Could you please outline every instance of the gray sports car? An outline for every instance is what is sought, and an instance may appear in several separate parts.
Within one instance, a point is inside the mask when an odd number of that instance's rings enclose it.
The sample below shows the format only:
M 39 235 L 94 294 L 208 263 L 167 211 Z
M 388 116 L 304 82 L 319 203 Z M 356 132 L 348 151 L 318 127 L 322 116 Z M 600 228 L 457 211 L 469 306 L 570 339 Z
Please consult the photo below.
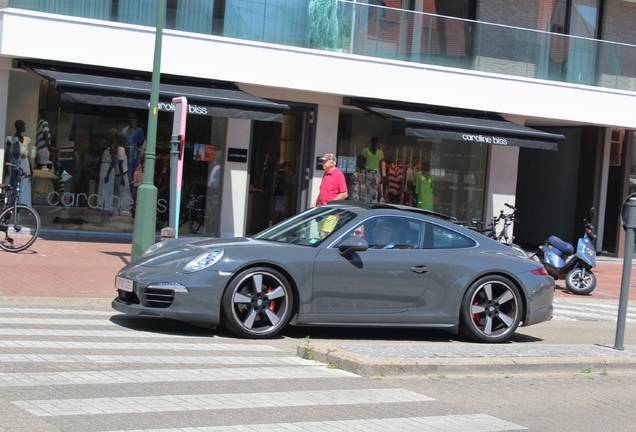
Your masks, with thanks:
M 540 264 L 520 256 L 510 248 L 436 214 L 409 207 L 384 204 L 360 204 L 348 201 L 339 201 L 305 211 L 250 238 L 212 239 L 181 238 L 155 244 L 136 261 L 123 268 L 116 277 L 118 296 L 112 303 L 113 308 L 131 315 L 168 318 L 203 326 L 223 325 L 238 336 L 249 338 L 272 338 L 288 324 L 300 326 L 336 326 L 438 328 L 461 333 L 478 342 L 501 342 L 507 340 L 519 325 L 527 326 L 552 319 L 555 283 Z

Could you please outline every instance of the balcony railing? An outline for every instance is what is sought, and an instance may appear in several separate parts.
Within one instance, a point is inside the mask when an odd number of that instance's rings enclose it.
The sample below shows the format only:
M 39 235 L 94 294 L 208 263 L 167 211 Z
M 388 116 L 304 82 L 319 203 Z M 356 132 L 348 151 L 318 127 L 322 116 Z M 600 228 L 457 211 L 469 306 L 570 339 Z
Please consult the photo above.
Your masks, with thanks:
M 311 0 L 178 0 L 167 9 L 166 28 L 283 45 L 333 51 L 380 58 L 576 84 L 632 91 L 636 91 L 636 46 L 441 16 L 339 0 L 332 7 L 317 11 Z M 157 0 L 8 0 L 8 7 L 155 27 Z

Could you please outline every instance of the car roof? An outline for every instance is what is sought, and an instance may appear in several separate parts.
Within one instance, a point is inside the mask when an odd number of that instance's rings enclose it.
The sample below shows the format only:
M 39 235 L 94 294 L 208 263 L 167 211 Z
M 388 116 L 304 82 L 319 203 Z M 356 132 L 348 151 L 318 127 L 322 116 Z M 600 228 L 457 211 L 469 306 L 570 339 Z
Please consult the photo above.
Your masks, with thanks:
M 456 223 L 462 223 L 454 217 L 431 211 L 409 206 L 386 203 L 361 203 L 356 201 L 344 200 L 334 200 L 328 202 L 327 205 L 340 205 L 356 207 L 368 210 L 395 210 L 418 214 L 436 218 L 446 221 Z

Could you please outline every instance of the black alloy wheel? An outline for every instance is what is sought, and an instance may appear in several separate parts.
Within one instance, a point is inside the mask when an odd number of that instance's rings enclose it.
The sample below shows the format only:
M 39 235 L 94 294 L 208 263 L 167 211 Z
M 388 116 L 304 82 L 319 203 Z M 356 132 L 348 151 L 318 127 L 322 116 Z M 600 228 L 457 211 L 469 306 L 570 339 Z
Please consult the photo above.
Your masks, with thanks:
M 477 342 L 497 343 L 506 341 L 513 334 L 520 323 L 522 311 L 522 301 L 520 293 L 514 284 L 507 278 L 500 276 L 486 276 L 475 282 L 467 291 L 462 301 L 460 315 L 460 329 L 464 335 Z
M 226 289 L 222 299 L 223 311 L 223 323 L 227 329 L 239 336 L 247 338 L 270 338 L 280 332 L 287 323 L 291 315 L 293 304 L 293 295 L 290 285 L 280 273 L 270 268 L 260 267 L 246 270 L 236 276 Z

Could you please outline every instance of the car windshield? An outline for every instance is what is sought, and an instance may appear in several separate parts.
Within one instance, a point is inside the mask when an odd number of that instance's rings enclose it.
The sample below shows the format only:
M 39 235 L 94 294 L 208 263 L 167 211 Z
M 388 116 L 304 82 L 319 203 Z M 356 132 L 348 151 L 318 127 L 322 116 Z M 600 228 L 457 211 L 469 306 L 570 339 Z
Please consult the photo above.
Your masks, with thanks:
M 298 215 L 277 224 L 255 235 L 253 238 L 290 244 L 294 244 L 308 246 L 317 246 L 331 236 L 343 226 L 356 217 L 356 214 L 350 211 L 331 207 L 317 207 L 306 211 Z

